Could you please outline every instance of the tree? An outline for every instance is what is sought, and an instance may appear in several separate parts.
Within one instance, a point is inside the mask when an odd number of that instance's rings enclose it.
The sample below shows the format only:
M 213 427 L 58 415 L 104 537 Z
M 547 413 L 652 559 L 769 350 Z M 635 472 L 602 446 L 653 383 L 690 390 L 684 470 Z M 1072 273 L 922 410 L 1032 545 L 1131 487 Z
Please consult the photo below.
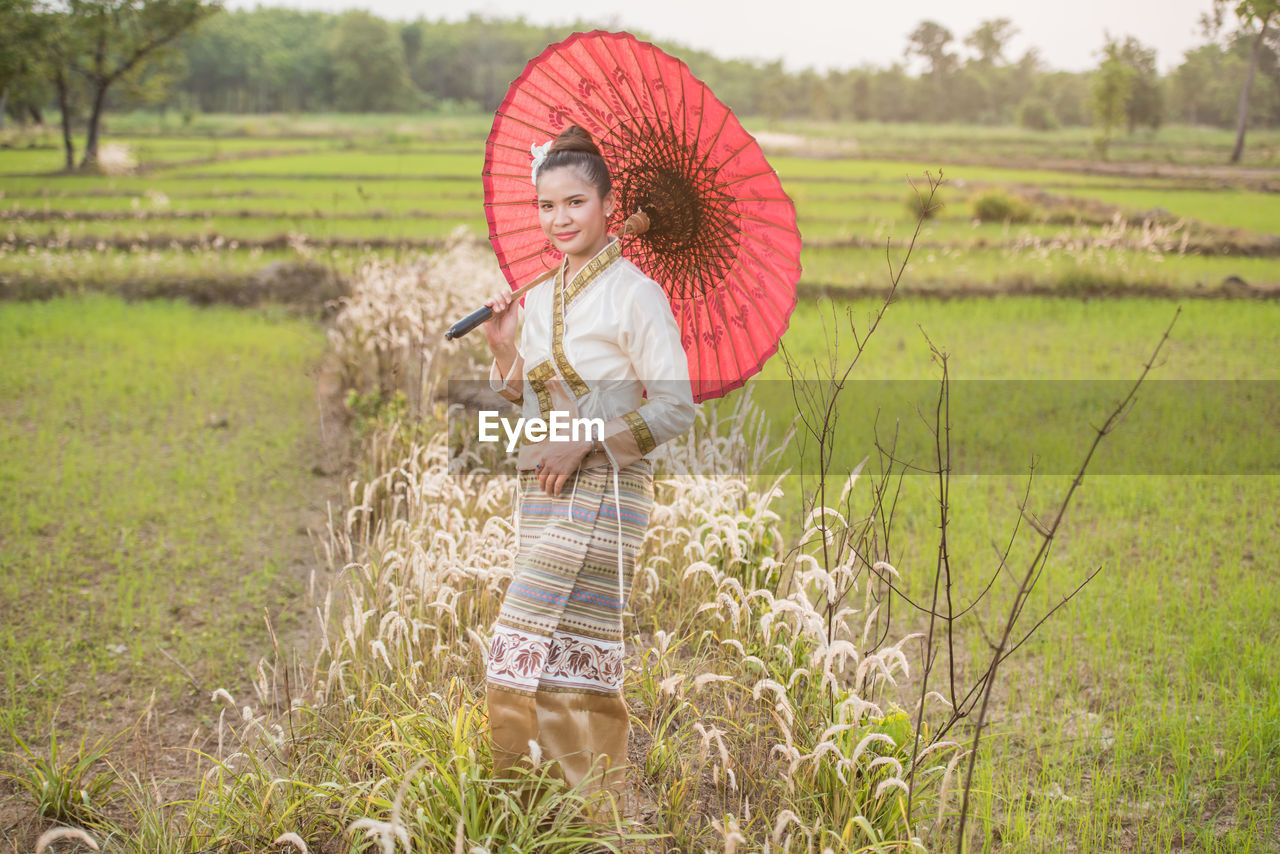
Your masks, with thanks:
M 1109 37 L 1103 51 L 1103 59 L 1092 79 L 1091 106 L 1099 133 L 1097 144 L 1104 159 L 1114 131 L 1127 120 L 1127 104 L 1133 91 L 1135 70 L 1120 57 L 1120 43 Z
M 1132 134 L 1138 125 L 1148 126 L 1153 130 L 1158 129 L 1163 120 L 1163 99 L 1156 62 L 1156 51 L 1143 45 L 1130 35 L 1123 42 L 1117 43 L 1115 55 L 1133 70 L 1131 91 L 1125 105 L 1126 120 L 1128 132 Z
M 1239 100 L 1237 112 L 1237 136 L 1230 159 L 1231 164 L 1239 163 L 1243 152 L 1247 126 L 1249 101 L 1260 54 L 1270 26 L 1280 15 L 1280 0 L 1241 0 L 1234 7 L 1235 14 L 1247 30 L 1258 25 L 1258 31 L 1253 43 L 1247 72 Z M 1223 10 L 1231 0 L 1214 0 L 1215 13 L 1220 19 Z
M 218 10 L 215 0 L 60 0 L 48 10 L 47 48 L 55 55 L 53 75 L 63 113 L 64 138 L 69 168 L 73 155 L 70 139 L 71 77 L 75 74 L 87 84 L 90 106 L 82 169 L 91 170 L 97 167 L 101 120 L 109 89 L 128 75 L 138 73 L 144 64 L 153 60 L 180 35 L 200 20 Z
M 983 21 L 972 33 L 965 37 L 965 44 L 977 52 L 977 62 L 986 67 L 1005 62 L 1004 52 L 1008 43 L 1018 31 L 1007 17 Z
M 926 20 L 920 23 L 908 37 L 907 56 L 919 56 L 928 63 L 927 79 L 931 97 L 930 112 L 935 119 L 950 118 L 952 104 L 947 96 L 947 90 L 958 64 L 956 54 L 948 51 L 947 46 L 953 41 L 953 35 L 948 29 L 935 22 Z
M 39 48 L 39 19 L 29 0 L 0 0 L 0 127 L 2 127 L 10 95 L 29 78 L 40 63 Z
M 414 88 L 409 77 L 402 37 L 387 22 L 365 11 L 353 11 L 344 14 L 334 31 L 331 48 L 334 78 L 334 94 L 338 110 L 358 112 L 386 112 L 406 108 L 414 102 Z
M 954 38 L 952 33 L 945 27 L 933 21 L 926 20 L 920 23 L 908 37 L 908 45 L 905 53 L 908 58 L 915 55 L 925 59 L 929 65 L 928 73 L 935 77 L 944 77 L 952 72 L 956 66 L 956 54 L 947 51 L 947 47 Z

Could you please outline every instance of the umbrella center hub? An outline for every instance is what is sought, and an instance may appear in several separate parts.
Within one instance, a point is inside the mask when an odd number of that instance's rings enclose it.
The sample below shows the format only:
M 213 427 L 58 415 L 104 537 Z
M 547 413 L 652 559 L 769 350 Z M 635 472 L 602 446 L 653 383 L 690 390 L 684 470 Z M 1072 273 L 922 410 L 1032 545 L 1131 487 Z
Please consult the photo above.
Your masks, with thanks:
M 718 288 L 732 270 L 739 251 L 738 215 L 734 198 L 719 187 L 715 170 L 705 167 L 706 154 L 677 139 L 672 130 L 644 122 L 618 128 L 601 141 L 605 156 L 613 167 L 619 204 L 616 216 L 620 223 L 639 208 L 650 216 L 650 228 L 633 242 L 630 254 L 644 258 L 642 265 L 674 298 L 694 298 Z

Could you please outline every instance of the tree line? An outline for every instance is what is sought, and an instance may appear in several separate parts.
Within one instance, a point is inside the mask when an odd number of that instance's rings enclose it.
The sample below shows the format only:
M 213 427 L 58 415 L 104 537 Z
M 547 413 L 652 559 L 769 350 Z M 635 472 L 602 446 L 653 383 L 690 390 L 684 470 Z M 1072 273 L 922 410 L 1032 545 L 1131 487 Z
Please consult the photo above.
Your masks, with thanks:
M 0 0 L 0 112 L 18 120 L 42 121 L 45 110 L 57 110 L 62 119 L 68 169 L 74 165 L 73 127 L 87 128 L 83 167 L 96 161 L 97 126 L 103 109 L 149 107 L 195 112 L 370 112 L 497 109 L 507 87 L 531 57 L 575 30 L 596 28 L 591 21 L 558 28 L 475 15 L 460 21 L 390 21 L 364 11 L 329 13 L 276 8 L 227 11 L 207 0 Z M 1086 73 L 1049 70 L 1035 49 L 1010 57 L 1009 46 L 1018 29 L 1008 18 L 988 20 L 961 37 L 935 21 L 922 21 L 906 38 L 902 60 L 883 68 L 864 65 L 826 72 L 788 72 L 781 63 L 727 59 L 659 40 L 659 46 L 685 60 L 725 103 L 743 115 L 836 120 L 933 121 L 1021 125 L 1034 129 L 1096 125 L 1102 140 L 1171 122 L 1233 127 L 1256 126 L 1280 126 L 1280 39 L 1274 26 L 1277 0 L 1214 1 L 1201 20 L 1204 38 L 1169 74 L 1159 74 L 1155 51 L 1132 36 L 1109 36 L 1098 51 L 1099 67 Z

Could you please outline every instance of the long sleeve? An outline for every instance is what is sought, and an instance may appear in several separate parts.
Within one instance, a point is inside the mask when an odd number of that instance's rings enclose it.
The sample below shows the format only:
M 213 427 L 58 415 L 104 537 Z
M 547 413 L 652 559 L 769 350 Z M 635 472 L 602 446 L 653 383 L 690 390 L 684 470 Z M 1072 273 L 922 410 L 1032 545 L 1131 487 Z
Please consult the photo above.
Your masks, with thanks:
M 636 284 L 622 310 L 618 343 L 630 360 L 635 373 L 645 388 L 647 400 L 638 407 L 605 422 L 603 441 L 607 453 L 616 467 L 620 469 L 645 456 L 657 446 L 686 432 L 692 425 L 696 412 L 689 380 L 687 359 L 667 297 L 656 282 L 645 278 Z
M 496 358 L 491 365 L 489 380 L 491 389 L 507 400 L 519 406 L 523 399 L 523 381 L 524 360 L 517 350 L 517 356 L 508 374 L 504 378 L 500 373 Z

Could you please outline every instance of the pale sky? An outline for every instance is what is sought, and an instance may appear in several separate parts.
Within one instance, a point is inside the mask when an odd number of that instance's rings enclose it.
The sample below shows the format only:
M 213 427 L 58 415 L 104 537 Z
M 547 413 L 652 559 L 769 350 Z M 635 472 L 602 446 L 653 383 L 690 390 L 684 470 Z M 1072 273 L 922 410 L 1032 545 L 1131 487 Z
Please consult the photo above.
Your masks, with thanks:
M 984 19 L 1009 17 L 1019 31 L 1008 50 L 1012 60 L 1034 46 L 1051 68 L 1076 71 L 1094 67 L 1106 31 L 1119 36 L 1133 35 L 1145 44 L 1156 48 L 1159 67 L 1164 72 L 1180 63 L 1184 51 L 1204 41 L 1198 32 L 1199 15 L 1211 8 L 1211 0 L 1071 0 L 1064 2 L 997 0 L 918 0 L 911 2 L 852 0 L 779 0 L 767 3 L 726 0 L 630 0 L 626 3 L 602 3 L 589 0 L 521 1 L 505 0 L 264 0 L 263 4 L 332 11 L 361 7 L 388 19 L 461 19 L 474 12 L 495 17 L 521 17 L 535 24 L 566 24 L 581 17 L 614 29 L 641 29 L 660 43 L 670 41 L 709 51 L 719 56 L 770 61 L 781 58 L 787 70 L 849 68 L 866 63 L 882 67 L 902 58 L 907 36 L 921 20 L 933 19 L 951 30 L 963 51 L 962 38 Z M 251 8 L 258 0 L 228 0 L 231 7 Z

